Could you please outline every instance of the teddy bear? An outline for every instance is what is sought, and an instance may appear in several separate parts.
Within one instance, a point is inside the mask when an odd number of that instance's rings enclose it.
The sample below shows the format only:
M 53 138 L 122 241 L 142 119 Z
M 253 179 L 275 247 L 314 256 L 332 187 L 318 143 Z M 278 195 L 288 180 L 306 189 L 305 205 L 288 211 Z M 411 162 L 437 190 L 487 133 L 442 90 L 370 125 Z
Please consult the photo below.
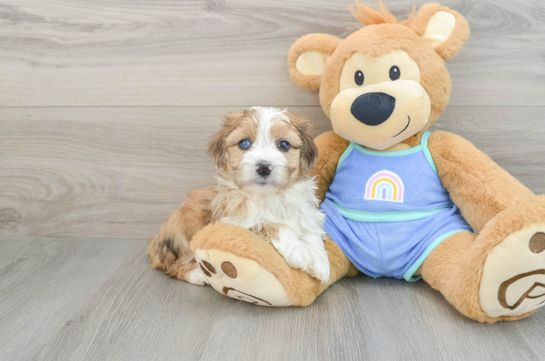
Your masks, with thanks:
M 459 52 L 469 37 L 469 24 L 459 13 L 436 3 L 425 4 L 417 11 L 413 10 L 407 20 L 399 21 L 382 5 L 377 11 L 357 3 L 357 9 L 349 9 L 364 26 L 344 39 L 325 34 L 309 34 L 298 39 L 289 50 L 288 65 L 292 80 L 303 89 L 318 90 L 321 107 L 331 121 L 333 130 L 319 135 L 315 140 L 320 155 L 313 170 L 318 186 L 317 194 L 326 217 L 325 228 L 327 235 L 325 242 L 331 268 L 330 281 L 322 283 L 301 270 L 289 267 L 275 249 L 249 230 L 222 223 L 211 224 L 195 234 L 192 249 L 210 285 L 225 296 L 264 306 L 306 306 L 338 279 L 360 273 L 373 277 L 391 277 L 413 282 L 421 279 L 442 294 L 459 312 L 473 320 L 490 323 L 524 318 L 545 304 L 545 197 L 534 194 L 465 139 L 452 133 L 428 130 L 446 108 L 451 93 L 451 80 L 445 62 Z

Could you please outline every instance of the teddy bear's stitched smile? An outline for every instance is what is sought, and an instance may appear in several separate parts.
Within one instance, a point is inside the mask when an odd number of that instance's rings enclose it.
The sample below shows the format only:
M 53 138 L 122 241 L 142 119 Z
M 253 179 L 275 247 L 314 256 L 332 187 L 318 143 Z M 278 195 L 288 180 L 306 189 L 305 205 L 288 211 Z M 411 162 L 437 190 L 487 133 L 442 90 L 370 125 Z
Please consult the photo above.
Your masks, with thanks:
M 408 121 L 407 124 L 400 132 L 390 138 L 398 137 L 396 136 L 398 136 L 406 130 L 409 126 L 411 121 L 410 116 L 406 116 L 408 117 Z

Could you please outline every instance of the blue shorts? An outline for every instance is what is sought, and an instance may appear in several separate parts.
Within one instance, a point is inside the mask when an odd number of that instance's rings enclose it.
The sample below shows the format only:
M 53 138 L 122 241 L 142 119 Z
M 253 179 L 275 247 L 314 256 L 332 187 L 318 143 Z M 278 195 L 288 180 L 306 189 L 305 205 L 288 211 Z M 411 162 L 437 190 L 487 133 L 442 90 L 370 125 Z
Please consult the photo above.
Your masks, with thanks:
M 414 277 L 414 274 L 435 247 L 454 233 L 465 231 L 473 231 L 461 215 L 459 210 L 455 205 L 441 210 L 425 218 L 411 221 L 374 223 L 356 221 L 343 217 L 331 200 L 325 199 L 321 207 L 326 215 L 325 230 L 331 238 L 341 249 L 350 261 L 362 272 L 372 277 L 388 277 L 416 281 L 421 277 Z

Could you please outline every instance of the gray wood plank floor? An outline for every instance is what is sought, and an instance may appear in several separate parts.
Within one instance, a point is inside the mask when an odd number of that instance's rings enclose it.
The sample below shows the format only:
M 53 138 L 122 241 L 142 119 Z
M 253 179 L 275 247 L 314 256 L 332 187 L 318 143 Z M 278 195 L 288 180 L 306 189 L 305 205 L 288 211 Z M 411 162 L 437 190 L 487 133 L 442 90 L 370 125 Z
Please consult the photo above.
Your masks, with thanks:
M 255 359 L 272 360 L 351 360 L 374 359 L 386 360 L 455 359 L 495 359 L 542 360 L 545 349 L 543 338 L 544 313 L 540 312 L 527 319 L 518 322 L 489 325 L 476 323 L 461 316 L 436 292 L 422 282 L 414 284 L 392 279 L 374 279 L 363 276 L 341 280 L 308 308 L 273 308 L 257 307 L 224 297 L 210 288 L 191 285 L 171 279 L 149 268 L 144 256 L 145 242 L 138 240 L 3 238 L 0 262 L 0 360 L 231 360 Z
M 308 308 L 266 309 L 227 299 L 209 288 L 190 285 L 151 270 L 145 256 L 146 241 L 193 188 L 213 184 L 213 165 L 206 155 L 206 141 L 218 129 L 222 114 L 255 105 L 287 107 L 312 119 L 315 135 L 332 128 L 319 106 L 317 94 L 297 88 L 287 74 L 286 51 L 298 37 L 315 31 L 345 37 L 361 25 L 347 11 L 353 0 L 290 1 L 286 0 L 174 0 L 18 1 L 0 0 L 0 360 L 219 360 L 268 359 L 272 360 L 441 359 L 543 359 L 545 354 L 545 310 L 517 322 L 482 326 L 461 316 L 437 293 L 422 282 L 413 284 L 395 280 L 358 277 L 340 281 Z M 541 0 L 446 0 L 441 2 L 466 16 L 473 34 L 461 53 L 447 63 L 454 83 L 451 103 L 434 129 L 450 130 L 469 139 L 536 193 L 545 193 L 545 2 Z M 405 17 L 413 0 L 383 0 L 396 16 Z

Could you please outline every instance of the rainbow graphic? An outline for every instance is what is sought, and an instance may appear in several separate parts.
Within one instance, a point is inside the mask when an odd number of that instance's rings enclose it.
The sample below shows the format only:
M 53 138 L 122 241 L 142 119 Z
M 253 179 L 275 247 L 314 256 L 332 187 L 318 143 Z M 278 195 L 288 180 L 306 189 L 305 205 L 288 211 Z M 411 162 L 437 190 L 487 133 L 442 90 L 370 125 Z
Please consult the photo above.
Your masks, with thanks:
M 377 200 L 384 201 L 403 202 L 404 196 L 404 185 L 400 177 L 396 174 L 390 171 L 385 170 L 381 170 L 370 177 L 366 184 L 365 197 L 366 200 Z

